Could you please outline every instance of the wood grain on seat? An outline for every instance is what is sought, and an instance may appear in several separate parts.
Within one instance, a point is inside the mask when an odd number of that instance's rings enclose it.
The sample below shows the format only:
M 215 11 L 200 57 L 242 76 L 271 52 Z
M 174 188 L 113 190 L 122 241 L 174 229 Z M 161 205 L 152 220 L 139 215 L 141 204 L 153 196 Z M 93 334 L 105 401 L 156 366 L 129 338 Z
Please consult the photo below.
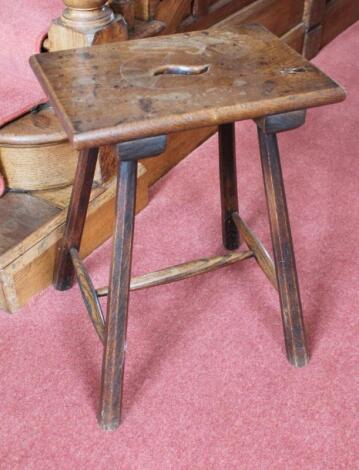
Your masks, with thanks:
M 337 84 L 260 25 L 244 25 L 238 28 L 238 34 L 231 31 L 210 30 L 165 37 L 153 38 L 38 55 L 31 57 L 31 65 L 50 98 L 67 133 L 77 148 L 81 148 L 167 133 L 198 127 L 207 126 L 321 105 L 343 100 L 346 94 Z

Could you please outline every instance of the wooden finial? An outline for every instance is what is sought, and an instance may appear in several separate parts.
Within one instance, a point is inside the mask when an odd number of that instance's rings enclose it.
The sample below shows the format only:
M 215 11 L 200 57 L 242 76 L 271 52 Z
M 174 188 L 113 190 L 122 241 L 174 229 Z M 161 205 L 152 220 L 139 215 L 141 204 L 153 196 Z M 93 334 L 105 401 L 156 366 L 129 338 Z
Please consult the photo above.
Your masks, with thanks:
M 128 38 L 128 31 L 126 23 L 122 15 L 115 14 L 109 6 L 107 0 L 63 0 L 65 7 L 62 16 L 54 20 L 48 34 L 48 39 L 46 42 L 46 48 L 51 51 L 90 46 L 94 44 L 125 40 Z
M 106 5 L 107 0 L 64 0 L 65 7 L 62 17 L 58 20 L 63 24 L 80 31 L 97 28 L 102 28 L 110 24 L 114 21 L 115 16 L 112 10 Z

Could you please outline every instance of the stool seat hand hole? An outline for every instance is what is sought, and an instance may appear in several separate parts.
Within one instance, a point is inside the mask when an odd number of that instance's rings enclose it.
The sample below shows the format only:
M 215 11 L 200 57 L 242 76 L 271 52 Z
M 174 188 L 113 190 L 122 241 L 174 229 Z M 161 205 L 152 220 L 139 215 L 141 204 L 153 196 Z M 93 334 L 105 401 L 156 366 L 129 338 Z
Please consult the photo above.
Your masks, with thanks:
M 154 70 L 153 74 L 154 76 L 163 75 L 199 75 L 208 72 L 210 68 L 209 64 L 194 66 L 181 65 L 177 64 L 170 64 L 164 65 L 159 67 Z

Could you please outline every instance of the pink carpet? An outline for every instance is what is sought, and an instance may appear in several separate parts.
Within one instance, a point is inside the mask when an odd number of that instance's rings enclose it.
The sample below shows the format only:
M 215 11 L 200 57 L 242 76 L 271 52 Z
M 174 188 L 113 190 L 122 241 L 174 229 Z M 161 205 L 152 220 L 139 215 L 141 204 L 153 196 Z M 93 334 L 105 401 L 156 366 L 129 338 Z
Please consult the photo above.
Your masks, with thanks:
M 358 235 L 359 229 L 359 135 L 357 129 L 359 102 L 357 53 L 359 46 L 359 22 L 323 51 L 315 62 L 347 88 L 349 95 L 345 103 L 309 111 L 307 126 L 280 137 L 287 190 L 312 359 L 308 368 L 294 369 L 285 360 L 277 295 L 253 261 L 175 284 L 132 294 L 130 308 L 123 425 L 116 433 L 104 433 L 98 429 L 95 418 L 99 387 L 101 347 L 87 318 L 77 286 L 71 292 L 59 293 L 50 288 L 15 316 L 0 314 L 1 398 L 0 465 L 1 469 L 179 469 L 358 469 L 358 353 L 359 265 Z M 151 203 L 137 218 L 134 254 L 134 275 L 193 258 L 221 252 L 216 138 L 212 138 L 154 187 Z M 254 124 L 238 123 L 238 168 L 241 214 L 268 244 L 268 227 Z M 111 244 L 107 243 L 86 261 L 97 286 L 106 283 Z
M 0 89 L 1 104 L 0 109 L 0 126 L 26 112 L 40 102 L 47 99 L 37 82 L 28 63 L 29 57 L 40 50 L 42 39 L 47 32 L 52 20 L 61 14 L 63 7 L 63 0 L 18 0 L 14 2 L 6 0 L 0 0 L 0 17 L 1 21 L 0 36 L 0 68 L 1 72 Z

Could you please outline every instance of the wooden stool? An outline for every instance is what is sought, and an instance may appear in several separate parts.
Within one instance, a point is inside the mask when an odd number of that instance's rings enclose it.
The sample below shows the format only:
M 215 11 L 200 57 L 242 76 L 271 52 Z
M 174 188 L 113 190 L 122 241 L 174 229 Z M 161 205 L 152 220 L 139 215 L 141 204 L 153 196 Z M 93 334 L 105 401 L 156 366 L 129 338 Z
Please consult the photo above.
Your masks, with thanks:
M 304 122 L 306 108 L 344 100 L 345 93 L 339 86 L 261 26 L 241 26 L 237 33 L 214 30 L 98 46 L 91 48 L 43 54 L 32 57 L 31 64 L 75 148 L 81 149 L 64 238 L 59 251 L 54 283 L 58 290 L 70 289 L 75 271 L 89 315 L 104 346 L 99 422 L 104 429 L 114 429 L 119 426 L 125 353 L 127 316 L 129 291 L 150 287 L 186 278 L 251 257 L 255 259 L 275 288 L 279 291 L 287 356 L 292 364 L 299 367 L 308 363 L 308 357 L 297 276 L 276 134 L 301 126 Z M 219 150 L 223 243 L 229 252 L 221 256 L 194 261 L 131 279 L 131 259 L 136 188 L 136 172 L 138 160 L 161 153 L 165 149 L 167 133 L 212 125 L 219 125 Z M 113 256 L 109 288 L 96 290 L 79 257 L 80 244 L 99 146 L 106 144 L 115 144 L 119 158 L 118 173 L 117 213 L 113 243 Z M 234 121 L 254 118 L 257 123 L 263 172 L 274 253 L 275 267 L 268 253 L 239 215 L 236 177 Z M 106 321 L 101 311 L 99 297 L 109 294 Z M 237 253 L 241 237 L 249 248 Z

